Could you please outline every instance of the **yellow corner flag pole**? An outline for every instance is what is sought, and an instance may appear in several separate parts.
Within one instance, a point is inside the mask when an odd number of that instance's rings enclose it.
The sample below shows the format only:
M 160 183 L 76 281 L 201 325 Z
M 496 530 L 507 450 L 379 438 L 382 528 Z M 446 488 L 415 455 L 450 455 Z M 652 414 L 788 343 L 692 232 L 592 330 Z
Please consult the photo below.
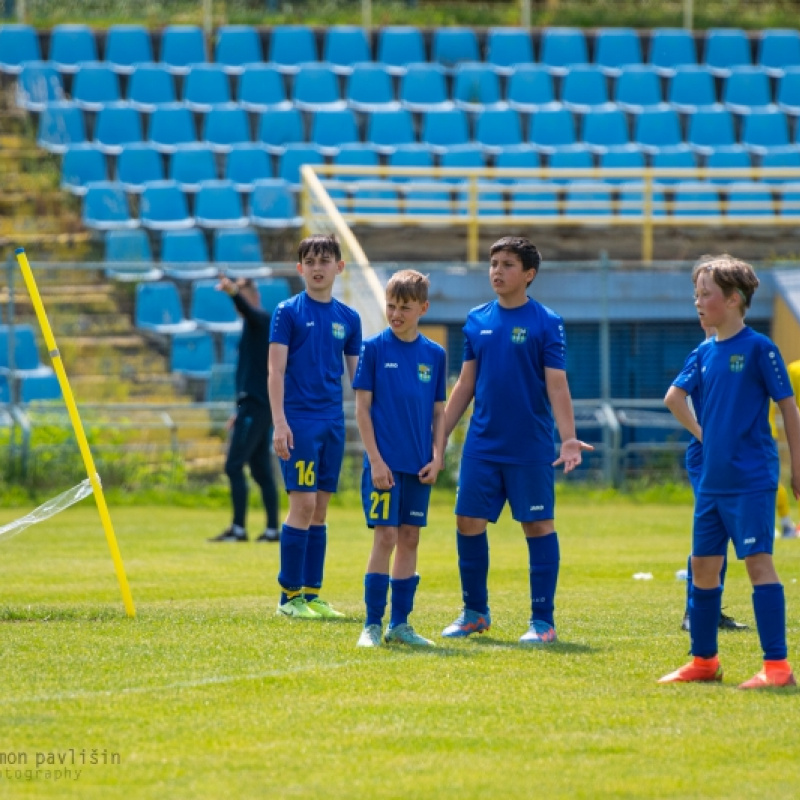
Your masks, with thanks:
M 135 608 L 100 481 L 93 460 L 65 370 L 29 263 L 24 248 L 18 248 L 15 253 L 37 316 L 68 411 L 96 502 L 116 572 L 125 608 L 129 617 L 135 617 Z

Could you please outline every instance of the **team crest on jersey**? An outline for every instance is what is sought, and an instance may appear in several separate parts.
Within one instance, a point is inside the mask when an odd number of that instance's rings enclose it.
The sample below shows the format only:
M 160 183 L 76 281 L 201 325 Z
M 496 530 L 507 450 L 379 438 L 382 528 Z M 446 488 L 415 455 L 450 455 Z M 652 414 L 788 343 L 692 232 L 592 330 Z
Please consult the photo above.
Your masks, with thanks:
M 525 342 L 527 338 L 527 329 L 519 327 L 513 327 L 511 334 L 511 338 L 512 342 L 516 344 L 520 344 Z
M 432 366 L 427 364 L 418 364 L 418 377 L 420 381 L 424 383 L 428 383 L 431 381 L 432 373 Z
M 730 355 L 729 366 L 731 372 L 742 372 L 744 368 L 745 362 L 745 357 L 742 355 Z
M 337 322 L 332 322 L 332 332 L 334 337 L 338 339 L 345 339 L 346 333 L 345 326 Z

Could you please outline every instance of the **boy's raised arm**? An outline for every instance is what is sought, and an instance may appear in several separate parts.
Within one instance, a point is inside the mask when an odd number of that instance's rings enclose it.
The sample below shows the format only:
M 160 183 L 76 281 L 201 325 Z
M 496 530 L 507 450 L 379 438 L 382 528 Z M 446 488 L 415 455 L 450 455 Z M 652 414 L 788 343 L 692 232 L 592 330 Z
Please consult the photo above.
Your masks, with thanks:
M 800 499 L 800 414 L 794 397 L 788 397 L 776 403 L 783 416 L 784 431 L 789 448 L 791 465 L 791 485 L 795 499 Z
M 476 377 L 476 361 L 472 359 L 463 363 L 460 375 L 447 402 L 444 413 L 445 419 L 444 433 L 445 439 L 449 437 L 456 425 L 467 409 L 474 396 Z

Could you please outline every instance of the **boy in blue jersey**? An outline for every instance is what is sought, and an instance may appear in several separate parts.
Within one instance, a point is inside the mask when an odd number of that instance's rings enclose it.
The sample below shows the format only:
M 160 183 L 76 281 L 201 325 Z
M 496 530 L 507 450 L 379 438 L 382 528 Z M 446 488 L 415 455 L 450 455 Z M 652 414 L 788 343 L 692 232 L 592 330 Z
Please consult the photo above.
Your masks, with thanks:
M 429 278 L 414 270 L 402 270 L 391 277 L 386 288 L 386 313 L 390 328 L 364 342 L 353 386 L 356 391 L 356 419 L 365 449 L 362 496 L 367 525 L 374 530 L 374 541 L 364 581 L 367 616 L 357 647 L 375 647 L 381 644 L 382 622 L 387 603 L 387 593 L 391 587 L 391 617 L 384 640 L 415 646 L 433 646 L 433 642 L 417 634 L 408 622 L 419 580 L 416 570 L 420 528 L 426 525 L 430 492 L 444 463 L 444 414 L 446 358 L 444 348 L 419 333 L 418 322 L 428 309 Z M 395 557 L 389 576 L 392 553 Z
M 696 309 L 705 326 L 716 328 L 717 335 L 697 348 L 695 378 L 702 391 L 702 427 L 686 405 L 672 409 L 681 423 L 703 444 L 703 464 L 695 508 L 693 538 L 693 581 L 690 620 L 692 662 L 661 678 L 660 683 L 714 681 L 723 679 L 716 645 L 721 602 L 720 570 L 729 539 L 733 541 L 737 557 L 744 560 L 754 590 L 752 600 L 764 661 L 762 669 L 739 689 L 796 685 L 787 657 L 784 592 L 773 563 L 775 503 L 779 469 L 778 453 L 768 420 L 770 398 L 776 402 L 782 414 L 792 465 L 792 490 L 800 497 L 800 418 L 784 363 L 774 342 L 746 326 L 744 316 L 759 282 L 750 265 L 726 255 L 703 258 L 693 270 Z
M 464 608 L 460 616 L 442 632 L 444 637 L 464 637 L 490 629 L 487 581 L 489 562 L 487 523 L 496 521 L 507 500 L 514 518 L 521 523 L 528 547 L 531 605 L 529 628 L 519 641 L 528 645 L 555 641 L 554 602 L 560 559 L 558 538 L 554 525 L 554 466 L 563 464 L 567 473 L 582 463 L 581 451 L 593 449 L 576 438 L 572 403 L 566 375 L 566 344 L 563 321 L 557 314 L 527 296 L 527 291 L 536 276 L 541 259 L 537 248 L 524 237 L 504 237 L 491 246 L 489 277 L 498 299 L 471 310 L 464 326 L 464 361 L 459 379 L 445 408 L 446 430 L 448 437 L 474 397 L 474 408 L 463 449 L 457 503 L 457 547 Z M 559 457 L 554 461 L 554 419 L 562 442 Z
M 319 596 L 322 583 L 327 540 L 326 515 L 331 495 L 336 491 L 344 453 L 345 433 L 341 379 L 346 365 L 352 382 L 361 346 L 361 324 L 357 312 L 332 296 L 335 279 L 344 269 L 339 243 L 334 236 L 318 234 L 304 239 L 299 245 L 297 270 L 305 282 L 305 291 L 279 304 L 274 313 L 270 335 L 268 388 L 274 423 L 273 446 L 280 461 L 285 487 L 289 497 L 289 510 L 280 535 L 281 568 L 278 578 L 282 591 L 277 613 L 284 616 L 307 619 L 320 618 L 339 618 L 344 616 Z
M 697 348 L 688 356 L 682 370 L 673 382 L 666 394 L 664 401 L 668 408 L 675 414 L 674 408 L 686 405 L 687 399 L 699 425 L 702 419 L 702 397 L 699 382 L 695 380 L 697 365 L 696 360 Z M 702 469 L 703 455 L 701 442 L 692 434 L 686 451 L 685 463 L 692 491 L 696 497 Z M 691 554 L 687 562 L 687 585 L 685 611 L 681 626 L 682 630 L 690 631 L 690 617 L 689 610 L 691 599 L 692 575 Z M 720 613 L 719 628 L 726 630 L 745 630 L 748 626 L 738 622 L 729 615 Z M 723 588 L 727 569 L 727 553 L 724 558 L 720 575 L 720 583 Z M 700 322 L 707 337 L 715 335 L 715 329 L 707 328 Z

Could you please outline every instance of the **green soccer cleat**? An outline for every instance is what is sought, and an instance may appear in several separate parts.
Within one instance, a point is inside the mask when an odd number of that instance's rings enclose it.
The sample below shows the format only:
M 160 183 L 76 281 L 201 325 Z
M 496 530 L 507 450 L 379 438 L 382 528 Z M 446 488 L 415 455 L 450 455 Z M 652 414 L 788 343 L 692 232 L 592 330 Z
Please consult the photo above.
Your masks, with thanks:
M 356 646 L 360 648 L 370 648 L 379 647 L 381 644 L 381 625 L 373 624 L 364 627 L 361 633 Z
M 384 638 L 387 643 L 400 643 L 416 647 L 435 647 L 433 642 L 417 634 L 411 625 L 407 623 L 403 623 L 394 627 L 390 627 L 387 631 Z
M 297 595 L 283 604 L 279 604 L 276 611 L 276 615 L 302 619 L 319 619 L 320 615 L 313 610 L 306 602 L 302 595 Z
M 317 617 L 324 619 L 340 619 L 345 618 L 345 614 L 335 609 L 326 601 L 318 597 L 314 598 L 314 599 L 307 601 L 307 607 L 313 611 Z

